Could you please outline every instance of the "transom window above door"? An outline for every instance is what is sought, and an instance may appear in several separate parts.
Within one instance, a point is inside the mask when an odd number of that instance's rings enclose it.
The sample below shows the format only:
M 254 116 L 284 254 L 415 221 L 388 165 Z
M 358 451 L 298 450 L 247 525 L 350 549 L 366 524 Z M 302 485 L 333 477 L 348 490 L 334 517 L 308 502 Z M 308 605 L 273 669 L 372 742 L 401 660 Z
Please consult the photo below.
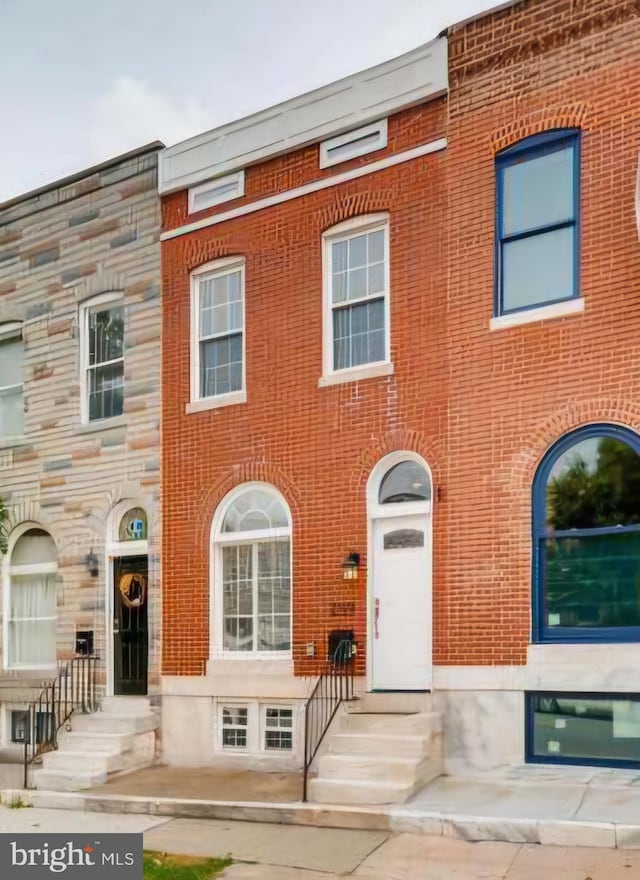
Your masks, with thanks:
M 212 547 L 213 591 L 212 600 L 212 617 L 215 629 L 212 641 L 214 652 L 234 656 L 267 655 L 289 653 L 291 648 L 291 629 L 290 518 L 285 502 L 276 490 L 264 484 L 249 484 L 238 489 L 222 504 L 214 523 Z
M 415 501 L 428 501 L 431 497 L 431 484 L 429 476 L 424 468 L 419 462 L 412 460 L 405 460 L 391 467 L 384 476 L 380 484 L 378 499 L 380 504 L 384 504 Z
M 351 375 L 346 371 L 357 371 L 359 379 L 360 373 L 376 365 L 390 364 L 389 301 L 389 263 L 388 218 L 384 215 L 352 219 L 324 233 L 325 296 L 324 343 L 324 378 L 340 374 Z
M 611 425 L 599 425 L 579 430 L 562 439 L 549 451 L 537 472 L 534 484 L 534 641 L 640 641 L 640 603 L 638 589 L 640 574 L 640 437 L 630 430 Z

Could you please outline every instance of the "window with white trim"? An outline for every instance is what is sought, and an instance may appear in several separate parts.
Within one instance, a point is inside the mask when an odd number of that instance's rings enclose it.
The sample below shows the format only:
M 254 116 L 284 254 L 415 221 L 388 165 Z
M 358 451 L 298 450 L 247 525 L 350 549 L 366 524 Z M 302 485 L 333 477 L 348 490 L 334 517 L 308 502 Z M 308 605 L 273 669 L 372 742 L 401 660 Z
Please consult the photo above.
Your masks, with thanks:
M 189 213 L 197 212 L 240 197 L 244 195 L 244 170 L 218 178 L 189 189 L 188 195 Z
M 291 708 L 277 707 L 266 707 L 264 711 L 263 743 L 265 751 L 274 750 L 280 751 L 285 750 L 291 750 L 293 747 L 293 711 Z
M 26 530 L 14 544 L 9 560 L 9 588 L 7 625 L 8 663 L 9 667 L 35 667 L 56 665 L 57 550 L 53 538 L 45 531 L 34 526 Z
M 17 323 L 0 325 L 0 438 L 19 437 L 24 433 L 24 397 L 23 374 L 23 342 L 21 336 L 21 325 Z
M 212 264 L 192 274 L 192 303 L 193 325 L 192 358 L 192 400 L 220 398 L 242 391 L 244 386 L 244 260 L 235 260 Z
M 83 304 L 81 308 L 81 323 L 84 380 L 84 421 L 89 422 L 119 416 L 123 414 L 124 382 L 124 307 L 122 296 L 117 294 L 103 294 Z
M 222 707 L 222 747 L 226 749 L 247 749 L 248 716 L 248 708 L 237 706 Z
M 329 167 L 386 147 L 387 143 L 387 119 L 383 119 L 377 122 L 345 133 L 327 140 L 320 144 L 320 158 L 319 162 L 320 168 Z
M 291 647 L 290 517 L 284 500 L 272 487 L 265 484 L 248 484 L 232 494 L 223 504 L 221 517 L 217 518 L 213 538 L 214 568 L 214 599 L 213 608 L 216 630 L 214 641 L 222 652 L 237 656 L 266 653 L 289 652 Z
M 345 223 L 325 233 L 325 359 L 325 375 L 376 364 L 388 363 L 390 359 L 389 326 L 389 272 L 388 217 L 379 218 L 366 217 Z

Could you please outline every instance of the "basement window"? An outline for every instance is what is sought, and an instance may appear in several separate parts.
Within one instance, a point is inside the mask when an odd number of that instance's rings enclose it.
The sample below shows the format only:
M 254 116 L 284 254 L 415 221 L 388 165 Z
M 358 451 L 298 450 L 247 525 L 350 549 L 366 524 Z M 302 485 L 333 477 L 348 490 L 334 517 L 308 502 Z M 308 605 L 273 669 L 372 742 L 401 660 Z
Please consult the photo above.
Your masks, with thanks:
M 265 750 L 291 750 L 293 746 L 292 734 L 293 720 L 293 712 L 291 708 L 267 707 L 265 711 L 264 734 L 264 746 Z
M 224 707 L 222 710 L 222 746 L 226 749 L 247 749 L 248 714 L 247 707 L 237 707 Z
M 383 148 L 387 146 L 387 120 L 383 119 L 377 122 L 343 134 L 320 143 L 320 169 L 332 166 Z
M 640 767 L 640 696 L 636 694 L 609 694 L 546 692 L 526 694 L 526 761 L 535 763 L 568 764 L 619 767 Z
M 30 742 L 30 713 L 28 709 L 11 711 L 11 743 L 23 744 Z M 35 716 L 36 732 L 36 742 L 39 743 L 46 739 L 51 728 L 51 718 L 50 714 L 46 712 L 38 711 Z
M 240 197 L 244 195 L 244 171 L 242 170 L 233 174 L 211 180 L 203 184 L 189 189 L 188 196 L 188 207 L 189 213 L 197 212 Z

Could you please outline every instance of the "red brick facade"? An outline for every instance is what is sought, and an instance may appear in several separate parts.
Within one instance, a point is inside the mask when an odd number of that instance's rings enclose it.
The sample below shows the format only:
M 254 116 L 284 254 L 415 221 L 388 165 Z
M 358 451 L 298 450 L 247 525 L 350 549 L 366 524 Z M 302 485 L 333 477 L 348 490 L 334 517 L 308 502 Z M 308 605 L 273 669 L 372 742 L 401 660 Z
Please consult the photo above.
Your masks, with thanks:
M 163 573 L 164 579 L 163 672 L 168 675 L 202 675 L 209 655 L 209 533 L 214 510 L 230 488 L 252 479 L 268 481 L 282 492 L 293 514 L 293 650 L 296 674 L 313 671 L 304 649 L 308 641 L 324 646 L 329 629 L 354 627 L 363 665 L 366 628 L 366 577 L 345 584 L 339 564 L 349 551 L 358 550 L 366 572 L 367 527 L 365 485 L 372 468 L 384 453 L 407 448 L 421 454 L 432 470 L 434 486 L 433 609 L 435 664 L 524 664 L 530 628 L 531 576 L 530 498 L 534 469 L 548 446 L 570 428 L 594 421 L 611 421 L 640 429 L 640 407 L 635 390 L 640 374 L 640 253 L 634 217 L 635 178 L 640 141 L 638 123 L 640 21 L 635 3 L 610 0 L 542 0 L 515 4 L 450 32 L 450 96 L 391 116 L 387 149 L 340 166 L 340 172 L 445 136 L 448 149 L 163 242 Z M 584 314 L 491 331 L 494 261 L 495 152 L 532 133 L 565 126 L 581 128 L 581 292 L 585 301 Z M 391 376 L 318 388 L 322 367 L 322 232 L 346 218 L 379 211 L 390 212 Z M 190 271 L 211 260 L 237 254 L 246 259 L 246 403 L 185 415 L 189 395 Z M 335 169 L 319 170 L 317 144 L 247 168 L 245 196 L 234 207 L 337 173 Z M 163 198 L 164 230 L 228 209 L 228 204 L 187 218 L 187 192 Z
M 548 447 L 568 430 L 592 422 L 613 422 L 640 429 L 637 383 L 640 376 L 640 252 L 634 214 L 635 181 L 640 145 L 636 103 L 640 92 L 640 68 L 637 62 L 640 28 L 637 4 L 607 0 L 543 0 L 517 4 L 455 30 L 449 35 L 450 81 L 447 163 L 449 282 L 443 347 L 451 359 L 448 399 L 450 415 L 444 483 L 447 492 L 437 522 L 448 536 L 448 549 L 435 570 L 434 591 L 443 590 L 447 616 L 446 637 L 436 635 L 437 662 L 451 664 L 517 664 L 525 662 L 531 611 L 531 486 L 536 467 Z M 583 314 L 490 332 L 494 278 L 495 152 L 531 134 L 559 127 L 581 128 L 581 246 L 580 289 L 586 307 Z

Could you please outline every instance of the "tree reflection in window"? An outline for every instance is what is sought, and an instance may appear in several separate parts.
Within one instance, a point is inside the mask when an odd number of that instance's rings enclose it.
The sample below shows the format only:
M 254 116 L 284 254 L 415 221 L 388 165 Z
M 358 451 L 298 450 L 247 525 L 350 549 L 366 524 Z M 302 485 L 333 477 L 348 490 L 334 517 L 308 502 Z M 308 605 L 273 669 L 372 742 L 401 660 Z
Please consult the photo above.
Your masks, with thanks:
M 640 457 L 637 452 L 635 435 L 617 428 L 605 429 L 600 434 L 593 429 L 561 444 L 546 460 L 542 467 L 545 515 L 536 516 L 537 566 L 539 598 L 539 636 L 543 638 L 609 640 L 640 638 L 640 599 Z

